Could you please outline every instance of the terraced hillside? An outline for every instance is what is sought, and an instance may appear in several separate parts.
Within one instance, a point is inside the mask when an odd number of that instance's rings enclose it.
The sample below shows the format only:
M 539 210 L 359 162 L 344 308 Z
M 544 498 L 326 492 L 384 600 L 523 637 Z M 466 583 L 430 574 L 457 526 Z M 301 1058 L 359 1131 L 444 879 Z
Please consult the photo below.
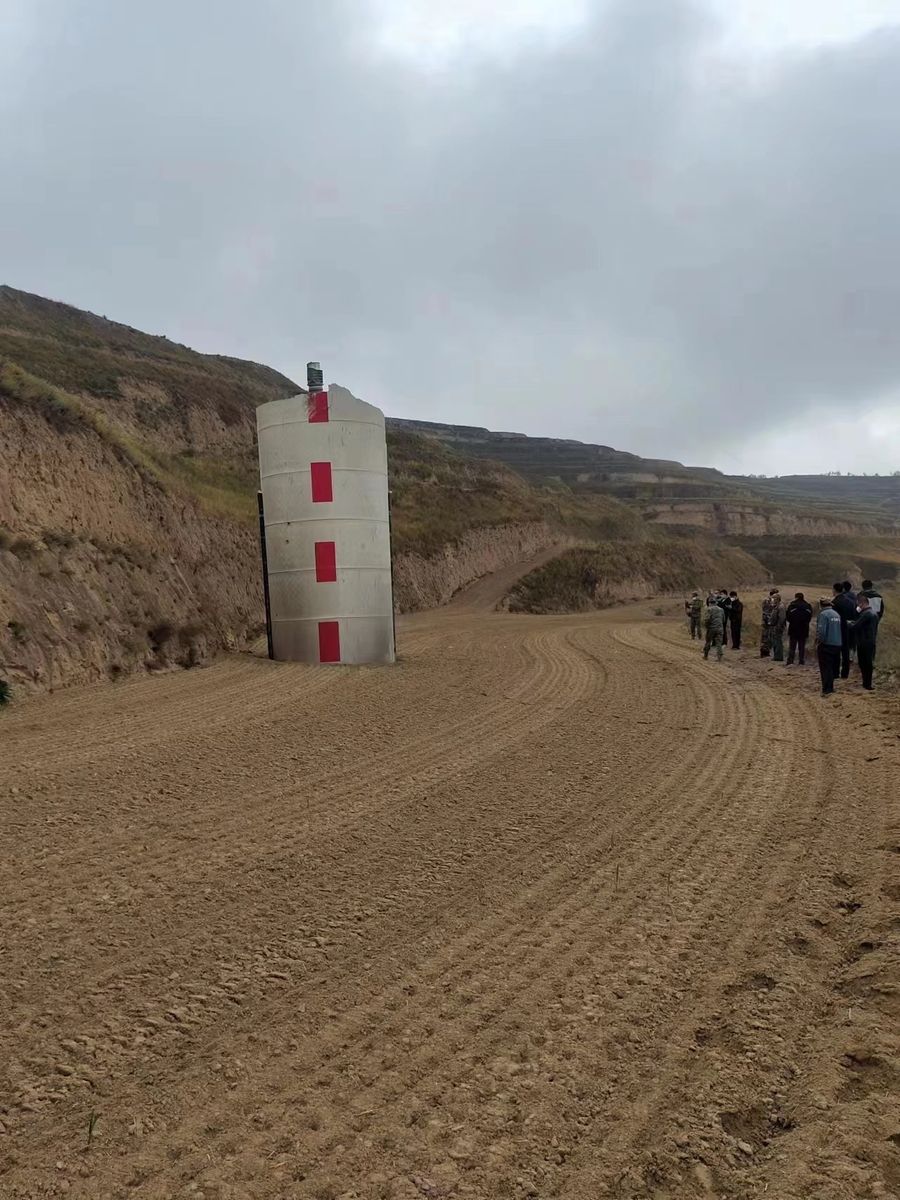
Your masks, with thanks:
M 503 462 L 537 485 L 562 484 L 579 497 L 605 495 L 633 508 L 647 525 L 672 533 L 710 536 L 746 550 L 773 573 L 826 582 L 838 575 L 872 575 L 884 580 L 896 579 L 900 565 L 900 476 L 796 476 L 769 479 L 726 475 L 714 470 L 667 461 L 646 459 L 602 445 L 489 431 L 483 428 L 396 420 L 393 427 L 426 433 L 449 446 L 465 448 L 466 455 Z

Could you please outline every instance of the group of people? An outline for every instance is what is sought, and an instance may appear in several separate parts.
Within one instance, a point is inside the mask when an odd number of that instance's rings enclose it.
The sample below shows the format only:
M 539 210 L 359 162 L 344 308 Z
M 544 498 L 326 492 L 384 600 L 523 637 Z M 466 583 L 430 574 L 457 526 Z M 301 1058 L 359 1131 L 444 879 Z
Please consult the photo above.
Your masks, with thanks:
M 730 628 L 732 649 L 741 649 L 741 633 L 743 618 L 743 603 L 735 590 L 721 589 L 714 593 L 708 593 L 705 608 L 699 592 L 695 591 L 690 599 L 684 603 L 689 620 L 692 639 L 701 639 L 705 630 L 704 658 L 708 658 L 711 649 L 715 647 L 719 661 L 723 656 L 723 648 L 728 645 L 728 636 Z
M 863 580 L 861 591 L 855 594 L 849 581 L 833 584 L 833 596 L 820 599 L 816 633 L 817 654 L 820 668 L 823 695 L 833 694 L 835 679 L 849 679 L 851 661 L 855 655 L 864 689 L 872 691 L 878 632 L 885 609 L 884 598 L 874 588 L 871 580 Z
M 851 662 L 856 658 L 864 689 L 872 691 L 878 629 L 885 610 L 884 599 L 867 578 L 857 593 L 849 580 L 833 584 L 833 595 L 819 600 L 815 631 L 816 655 L 820 670 L 823 695 L 833 695 L 836 678 L 849 679 Z M 799 591 L 786 606 L 778 588 L 773 587 L 762 603 L 760 655 L 789 666 L 806 663 L 806 649 L 814 614 L 813 607 Z M 706 659 L 714 648 L 720 662 L 731 631 L 731 648 L 740 649 L 744 606 L 736 591 L 722 589 L 708 595 L 705 604 L 696 590 L 685 603 L 692 639 L 699 639 L 705 630 L 703 654 Z M 785 658 L 785 632 L 789 641 Z

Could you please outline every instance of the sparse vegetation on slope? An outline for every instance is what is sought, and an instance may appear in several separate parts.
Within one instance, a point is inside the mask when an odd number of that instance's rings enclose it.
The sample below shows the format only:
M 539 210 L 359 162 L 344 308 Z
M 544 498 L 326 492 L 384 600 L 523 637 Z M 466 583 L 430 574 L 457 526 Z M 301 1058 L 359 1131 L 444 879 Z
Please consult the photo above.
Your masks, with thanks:
M 642 524 L 636 513 L 608 497 L 578 497 L 566 487 L 534 487 L 505 465 L 484 459 L 472 459 L 432 437 L 405 430 L 389 430 L 388 443 L 395 552 L 429 553 L 475 529 L 506 524 L 539 521 L 584 537 L 641 536 Z
M 679 592 L 694 587 L 727 585 L 731 587 L 760 582 L 766 575 L 757 561 L 741 550 L 723 545 L 710 548 L 687 539 L 668 541 L 648 538 L 642 541 L 607 541 L 567 551 L 520 580 L 510 593 L 509 606 L 512 612 L 559 613 L 608 607 L 623 600 L 644 598 L 657 593 Z M 585 581 L 591 572 L 597 586 Z
M 243 422 L 256 405 L 274 397 L 295 394 L 299 389 L 290 379 L 263 365 L 222 356 L 200 354 L 163 336 L 155 336 L 59 302 L 0 285 L 0 356 L 5 356 L 37 376 L 72 393 L 84 393 L 99 399 L 122 400 L 122 382 L 135 381 L 156 386 L 174 411 L 201 403 L 216 412 L 225 424 Z
M 196 498 L 208 511 L 252 523 L 255 511 L 256 468 L 201 456 L 189 450 L 171 454 L 147 445 L 125 432 L 108 416 L 84 400 L 25 371 L 11 362 L 0 360 L 0 404 L 28 404 L 40 411 L 54 428 L 64 433 L 80 427 L 95 434 L 114 450 L 123 461 L 141 472 L 148 481 L 168 491 L 186 493 Z

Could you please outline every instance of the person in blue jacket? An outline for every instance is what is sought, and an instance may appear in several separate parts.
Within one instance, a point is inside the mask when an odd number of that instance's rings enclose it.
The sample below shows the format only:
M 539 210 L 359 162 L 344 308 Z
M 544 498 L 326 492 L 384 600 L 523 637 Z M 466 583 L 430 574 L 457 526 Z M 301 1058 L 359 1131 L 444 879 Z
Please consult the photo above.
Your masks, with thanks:
M 829 599 L 823 597 L 819 602 L 820 611 L 818 615 L 816 627 L 816 648 L 820 671 L 823 696 L 832 695 L 834 691 L 834 681 L 841 668 L 842 647 L 844 643 L 841 618 Z

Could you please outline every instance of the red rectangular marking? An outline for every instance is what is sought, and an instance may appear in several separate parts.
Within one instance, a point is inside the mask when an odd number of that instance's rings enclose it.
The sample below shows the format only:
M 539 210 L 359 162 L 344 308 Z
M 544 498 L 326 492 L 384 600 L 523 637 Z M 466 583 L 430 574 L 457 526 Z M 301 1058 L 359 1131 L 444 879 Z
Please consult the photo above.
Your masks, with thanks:
M 329 416 L 328 393 L 324 391 L 320 392 L 312 392 L 308 394 L 308 419 L 309 423 L 314 423 L 329 422 Z
M 316 578 L 317 582 L 336 582 L 337 578 L 336 569 L 336 546 L 334 541 L 315 542 L 315 558 Z
M 332 464 L 328 462 L 314 462 L 310 464 L 311 498 L 314 503 L 333 502 Z
M 339 621 L 322 621 L 318 622 L 319 658 L 321 663 L 339 663 L 341 659 Z

